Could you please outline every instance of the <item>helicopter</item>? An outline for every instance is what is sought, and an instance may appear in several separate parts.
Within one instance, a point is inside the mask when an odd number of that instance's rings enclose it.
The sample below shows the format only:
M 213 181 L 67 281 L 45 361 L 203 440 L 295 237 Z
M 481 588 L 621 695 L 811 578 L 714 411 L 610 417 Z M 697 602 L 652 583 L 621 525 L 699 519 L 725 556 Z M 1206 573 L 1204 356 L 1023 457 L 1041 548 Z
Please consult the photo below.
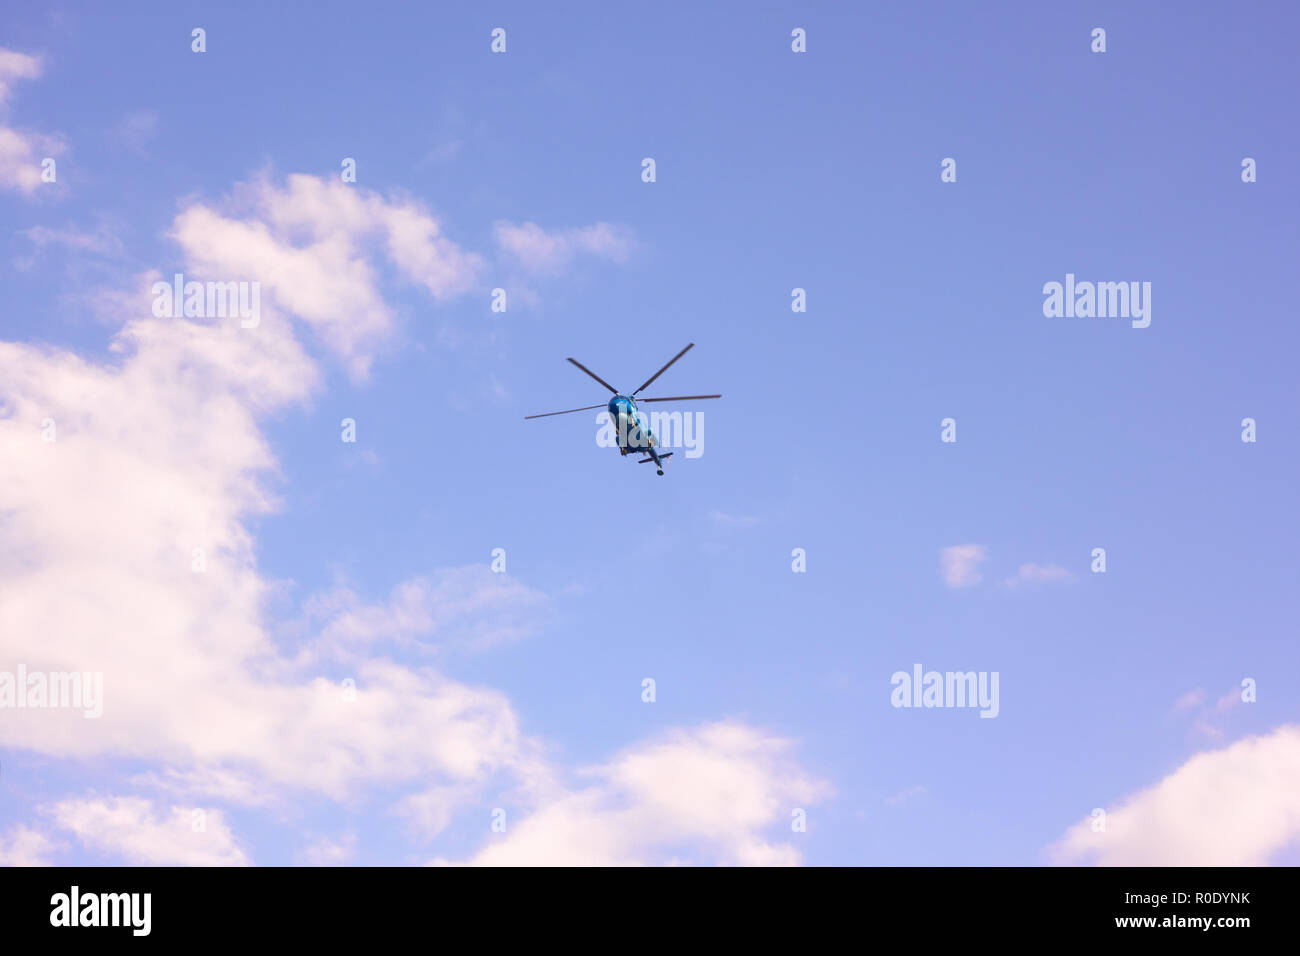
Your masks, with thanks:
M 634 452 L 648 454 L 638 463 L 655 463 L 658 476 L 664 476 L 664 462 L 674 453 L 657 451 L 658 441 L 652 433 L 644 414 L 638 407 L 638 403 L 681 401 L 722 398 L 721 394 L 683 396 L 636 399 L 637 394 L 646 388 L 693 347 L 695 343 L 690 343 L 632 393 L 623 394 L 571 356 L 566 360 L 608 389 L 614 395 L 606 404 L 535 415 L 524 416 L 525 420 L 606 408 L 617 427 L 618 445 L 622 457 Z

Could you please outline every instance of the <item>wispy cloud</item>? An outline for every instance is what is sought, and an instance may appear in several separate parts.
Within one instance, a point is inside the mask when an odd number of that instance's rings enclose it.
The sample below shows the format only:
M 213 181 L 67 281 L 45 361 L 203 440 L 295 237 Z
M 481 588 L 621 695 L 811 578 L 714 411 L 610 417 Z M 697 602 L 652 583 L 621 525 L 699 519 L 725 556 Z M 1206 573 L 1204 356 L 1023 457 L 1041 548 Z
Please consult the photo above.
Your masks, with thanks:
M 759 518 L 752 516 L 728 513 L 718 510 L 712 510 L 709 514 L 710 519 L 716 526 L 735 529 L 755 527 L 759 523 Z
M 417 168 L 445 163 L 455 158 L 461 151 L 466 143 L 463 139 L 452 139 L 432 146 L 415 164 Z
M 69 249 L 103 255 L 116 255 L 122 252 L 122 244 L 118 236 L 107 228 L 102 226 L 92 230 L 85 230 L 72 227 L 57 229 L 44 226 L 36 226 L 23 231 L 24 235 L 33 242 L 38 249 L 53 245 L 61 246 Z
M 940 555 L 940 571 L 946 586 L 953 589 L 967 588 L 977 584 L 983 579 L 978 567 L 987 559 L 987 553 L 984 546 L 972 544 L 948 546 L 942 549 Z
M 546 595 L 503 573 L 495 573 L 487 565 L 474 565 L 441 571 L 433 575 L 412 577 L 395 587 L 387 602 L 365 603 L 349 587 L 341 586 L 312 596 L 305 605 L 310 617 L 320 620 L 317 646 L 335 653 L 379 642 L 415 641 L 471 649 L 484 649 L 517 640 L 536 632 L 548 600 Z
M 42 72 L 42 62 L 40 57 L 0 47 L 0 107 L 6 106 L 13 86 L 19 80 L 38 78 Z
M 926 786 L 917 784 L 903 789 L 885 798 L 884 803 L 888 806 L 900 806 L 913 801 L 927 794 L 929 789 Z
M 42 160 L 59 156 L 65 151 L 64 144 L 56 137 L 41 133 L 0 125 L 0 187 L 31 195 L 42 185 Z M 13 85 L 18 81 L 38 78 L 42 72 L 42 62 L 39 57 L 0 47 L 0 116 L 6 112 Z
M 145 155 L 149 144 L 157 135 L 160 117 L 156 111 L 145 109 L 128 113 L 113 130 L 112 137 L 138 155 Z
M 1203 688 L 1198 688 L 1180 697 L 1173 706 L 1173 713 L 1178 714 L 1194 712 L 1191 728 L 1191 734 L 1213 740 L 1220 740 L 1226 736 L 1226 717 L 1243 703 L 1241 688 L 1233 688 L 1218 698 L 1211 704 L 1204 705 L 1209 696 Z
M 498 222 L 495 227 L 496 241 L 505 254 L 516 261 L 529 273 L 540 275 L 553 275 L 562 272 L 579 253 L 618 262 L 625 262 L 635 246 L 629 229 L 601 222 L 585 227 L 554 232 L 548 232 L 534 222 L 520 223 Z

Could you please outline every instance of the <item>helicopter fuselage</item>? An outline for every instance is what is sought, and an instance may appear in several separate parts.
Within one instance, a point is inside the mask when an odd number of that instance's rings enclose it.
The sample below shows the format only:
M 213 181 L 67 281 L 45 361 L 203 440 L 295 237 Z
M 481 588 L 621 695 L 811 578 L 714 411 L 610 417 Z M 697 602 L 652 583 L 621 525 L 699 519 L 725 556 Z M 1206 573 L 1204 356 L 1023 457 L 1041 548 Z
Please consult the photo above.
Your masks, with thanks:
M 643 463 L 653 462 L 658 475 L 663 476 L 665 460 L 672 456 L 672 452 L 660 454 L 656 449 L 658 443 L 651 429 L 646 415 L 638 408 L 634 399 L 627 395 L 616 394 L 609 402 L 607 406 L 611 422 L 616 430 L 616 438 L 621 455 L 632 453 L 644 453 L 649 457 L 639 460 Z
M 608 403 L 607 408 L 612 425 L 616 429 L 617 439 L 621 454 L 637 451 L 646 451 L 656 443 L 646 415 L 637 406 L 635 400 L 628 396 L 616 395 Z

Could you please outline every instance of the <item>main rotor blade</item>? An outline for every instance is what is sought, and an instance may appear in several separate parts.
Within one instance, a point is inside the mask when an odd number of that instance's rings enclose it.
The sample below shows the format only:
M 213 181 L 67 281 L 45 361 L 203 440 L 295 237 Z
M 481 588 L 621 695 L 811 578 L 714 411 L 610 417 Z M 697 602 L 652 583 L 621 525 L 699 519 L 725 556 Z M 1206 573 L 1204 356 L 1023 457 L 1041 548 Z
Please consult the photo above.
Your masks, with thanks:
M 690 343 L 637 389 L 630 394 L 634 396 L 647 387 L 661 375 L 665 371 L 688 351 L 693 347 L 694 343 Z
M 721 398 L 722 394 L 714 394 L 712 395 L 680 396 L 674 397 L 650 398 L 640 398 L 636 399 L 637 403 L 656 402 L 679 401 L 703 399 L 714 399 Z
M 583 411 L 592 410 L 599 408 L 605 408 L 606 404 L 600 404 L 576 409 L 560 411 L 549 413 L 545 413 L 536 415 L 524 416 L 525 420 L 535 418 L 546 417 Z
M 590 370 L 570 356 L 567 360 L 581 370 L 611 391 L 611 393 L 618 394 L 617 389 L 610 385 Z

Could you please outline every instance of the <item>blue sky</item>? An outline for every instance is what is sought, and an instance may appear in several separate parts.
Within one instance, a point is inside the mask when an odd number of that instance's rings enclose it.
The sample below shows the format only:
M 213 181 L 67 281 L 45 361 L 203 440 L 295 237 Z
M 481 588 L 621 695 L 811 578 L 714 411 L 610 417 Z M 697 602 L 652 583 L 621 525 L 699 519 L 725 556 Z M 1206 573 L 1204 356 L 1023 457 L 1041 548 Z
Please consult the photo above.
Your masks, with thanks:
M 1297 766 L 1296 328 L 1290 317 L 1296 256 L 1295 9 L 1279 3 L 1136 10 L 1125 4 L 830 6 L 568 6 L 207 4 L 113 12 L 66 3 L 7 11 L 0 46 L 40 65 L 7 83 L 0 124 L 35 145 L 2 163 L 3 252 L 6 477 L 27 490 L 0 499 L 11 600 L 0 665 L 105 670 L 105 715 L 93 733 L 66 714 L 24 715 L 0 737 L 0 858 L 18 862 L 330 862 L 525 861 L 954 864 L 1295 862 Z M 500 742 L 413 717 L 394 677 L 381 718 L 340 757 L 305 728 L 277 752 L 208 739 L 247 705 L 229 674 L 189 674 L 213 708 L 148 737 L 189 694 L 134 692 L 130 718 L 114 723 L 151 647 L 180 660 L 293 686 L 352 679 L 377 661 L 425 678 L 415 698 L 441 701 L 447 680 L 519 729 L 474 772 L 401 748 L 393 726 L 471 749 Z M 598 403 L 608 397 L 566 355 L 629 390 L 690 341 L 697 346 L 649 390 L 661 394 L 724 393 L 703 412 L 704 455 L 677 458 L 664 479 L 595 443 L 595 412 L 524 422 L 523 415 Z M 180 272 L 215 280 L 263 278 L 272 317 L 229 363 L 201 335 L 193 355 L 149 312 L 148 279 Z M 339 346 L 358 326 L 327 289 L 314 317 L 292 304 L 316 295 L 241 258 L 263 232 L 285 257 L 345 242 L 360 271 L 323 270 L 373 296 L 386 318 L 357 345 Z M 163 532 L 195 512 L 221 514 L 232 569 L 201 599 L 151 571 Z M 1000 713 L 891 707 L 891 674 L 925 669 L 1000 673 Z M 1044 316 L 1042 288 L 1066 277 L 1151 283 L 1151 323 Z M 384 251 L 395 209 L 437 222 L 444 280 Z M 148 379 L 76 368 L 125 369 L 137 353 L 118 336 L 143 321 Z M 217 814 L 204 847 L 173 830 L 195 807 Z M 17 185 L 23 162 L 55 154 L 57 183 Z M 44 414 L 59 420 L 62 465 L 37 458 Z M 89 638 L 59 604 L 94 601 L 104 628 Z M 238 652 L 212 626 L 213 606 L 237 614 Z M 415 828 L 400 809 L 416 793 L 438 822 Z M 944 577 L 941 555 L 965 545 L 965 576 Z M 1111 815 L 1107 834 L 1079 834 L 1094 807 Z M 53 514 L 72 514 L 55 547 L 42 536 Z M 160 505 L 174 485 L 194 490 L 197 504 Z M 95 415 L 97 388 L 112 389 L 114 415 Z M 525 255 L 502 237 L 533 223 Z M 807 833 L 790 832 L 790 807 L 807 809 Z M 193 427 L 208 437 L 149 452 Z M 341 183 L 342 158 L 356 159 L 357 183 Z M 507 312 L 490 311 L 492 288 L 508 291 Z M 488 828 L 497 806 L 512 820 L 504 834 Z M 493 548 L 506 549 L 507 574 L 490 571 Z M 956 159 L 957 182 L 939 181 L 943 158 Z M 340 442 L 341 419 L 357 422 L 357 442 Z M 507 52 L 489 50 L 494 27 L 507 30 Z M 791 52 L 793 28 L 807 30 L 807 53 Z M 806 289 L 807 312 L 791 311 L 791 289 Z M 294 727 L 292 706 L 263 726 Z

